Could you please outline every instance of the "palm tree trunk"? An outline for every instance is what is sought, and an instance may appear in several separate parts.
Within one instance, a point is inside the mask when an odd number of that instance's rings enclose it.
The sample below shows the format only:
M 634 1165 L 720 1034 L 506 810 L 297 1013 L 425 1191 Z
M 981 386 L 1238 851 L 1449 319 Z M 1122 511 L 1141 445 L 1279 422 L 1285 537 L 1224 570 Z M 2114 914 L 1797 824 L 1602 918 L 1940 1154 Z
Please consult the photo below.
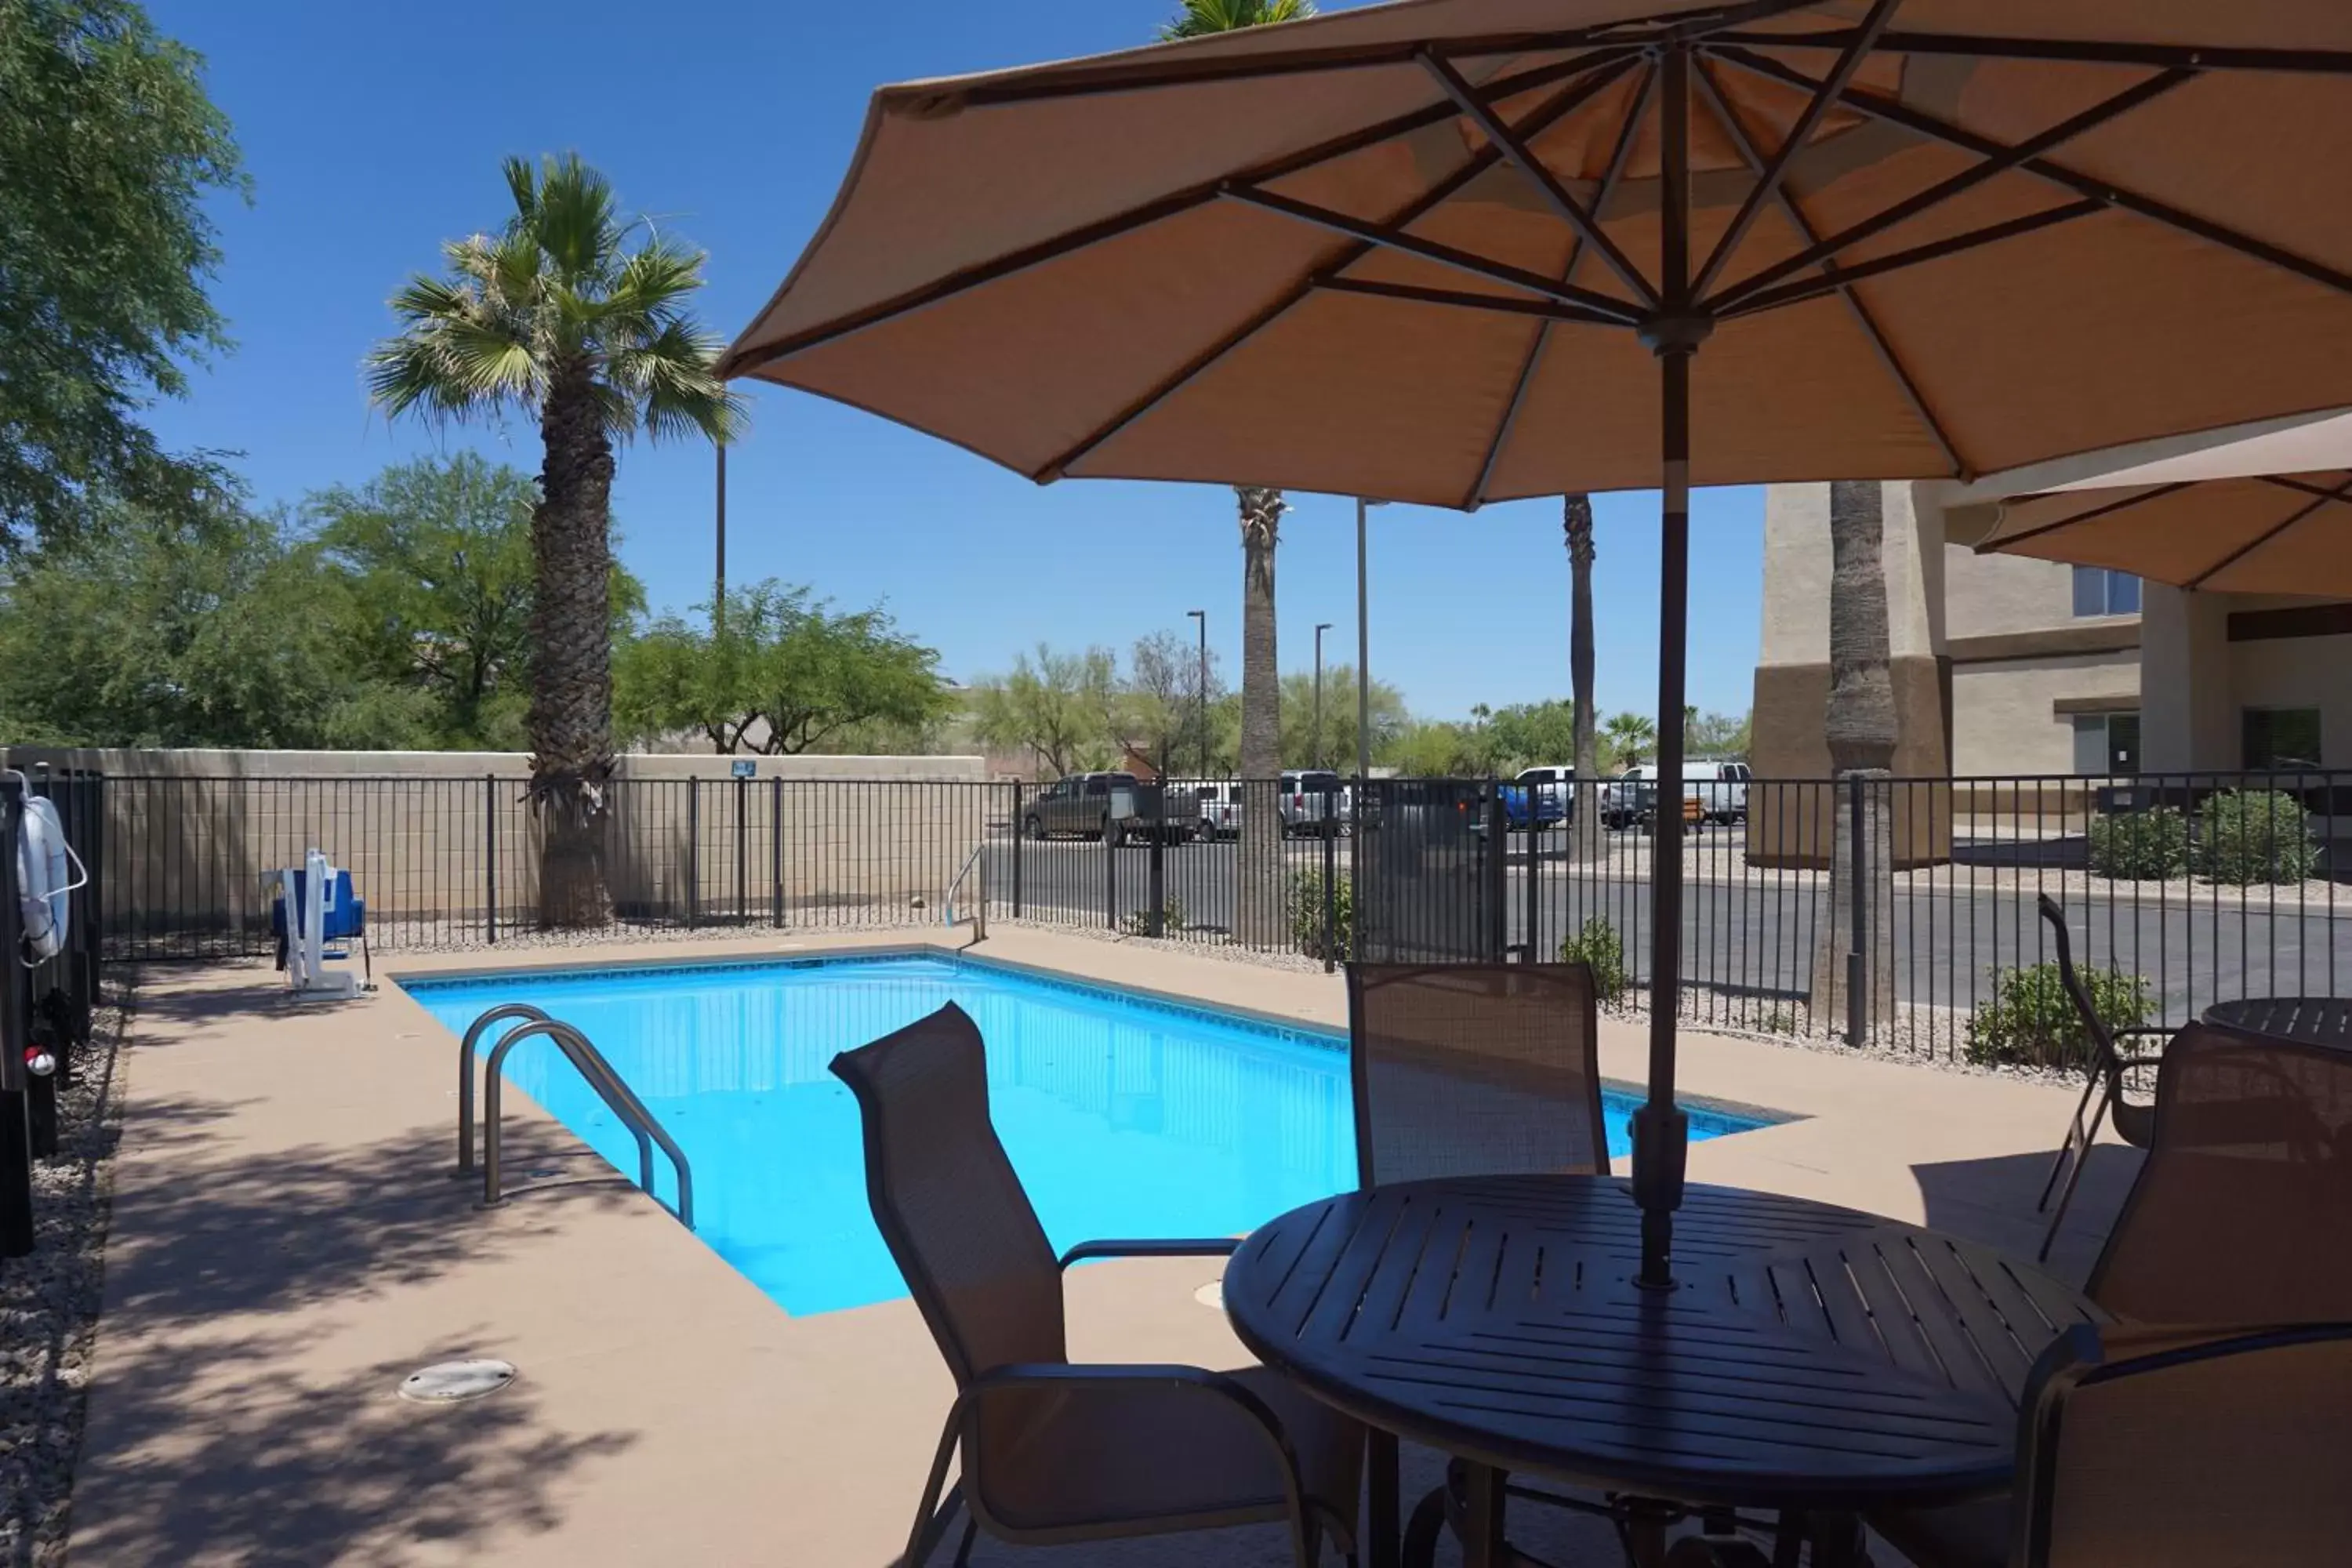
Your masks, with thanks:
M 1280 698 L 1276 643 L 1275 573 L 1279 518 L 1287 507 L 1278 490 L 1258 487 L 1236 487 L 1244 563 L 1243 682 L 1239 765 L 1243 782 L 1235 918 L 1237 937 L 1253 946 L 1278 943 L 1286 934 L 1286 868 L 1279 806 L 1280 744 Z
M 1825 716 L 1826 739 L 1837 784 L 1830 859 L 1829 918 L 1822 926 L 1812 976 L 1811 1005 L 1816 1026 L 1852 1032 L 1855 1022 L 1865 1031 L 1892 1022 L 1894 1003 L 1893 943 L 1886 927 L 1892 910 L 1891 773 L 1899 735 L 1891 677 L 1891 651 L 1883 554 L 1883 489 L 1876 481 L 1840 481 L 1831 486 L 1830 521 L 1833 559 L 1830 610 L 1831 689 Z
M 1599 765 L 1596 732 L 1594 637 L 1591 576 L 1594 555 L 1593 514 L 1589 496 L 1574 493 L 1564 498 L 1563 527 L 1571 569 L 1572 589 L 1570 645 L 1573 714 L 1574 791 L 1571 812 L 1570 855 L 1576 860 L 1600 859 L 1604 840 L 1600 816 L 1598 783 Z
M 593 397 L 593 369 L 583 362 L 567 368 L 547 395 L 542 411 L 544 458 L 531 531 L 536 582 L 532 616 L 531 689 L 525 724 L 533 752 L 530 796 L 543 826 L 539 889 L 541 924 L 553 928 L 604 924 L 612 913 L 604 865 L 604 818 L 614 765 L 612 727 L 609 501 L 615 461 Z

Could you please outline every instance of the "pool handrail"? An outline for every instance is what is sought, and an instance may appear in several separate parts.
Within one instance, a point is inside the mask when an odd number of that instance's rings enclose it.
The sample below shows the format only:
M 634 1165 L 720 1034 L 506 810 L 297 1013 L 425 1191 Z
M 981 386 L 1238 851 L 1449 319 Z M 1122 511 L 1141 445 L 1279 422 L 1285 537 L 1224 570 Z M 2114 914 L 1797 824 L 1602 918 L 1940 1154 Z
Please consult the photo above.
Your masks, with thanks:
M 658 1144 L 672 1163 L 677 1180 L 677 1216 L 690 1231 L 693 1227 L 692 1180 L 688 1158 L 588 1038 L 575 1027 L 551 1017 L 528 1021 L 503 1037 L 490 1053 L 485 1071 L 483 1161 L 485 1208 L 501 1205 L 501 1066 L 508 1052 L 527 1039 L 542 1037 L 553 1042 L 613 1112 L 630 1130 L 639 1147 L 641 1188 L 655 1196 L 654 1172 L 649 1144 Z
M 473 1142 L 474 1101 L 474 1065 L 477 1044 L 483 1032 L 493 1024 L 511 1019 L 546 1022 L 551 1016 L 529 1003 L 510 1002 L 497 1005 L 480 1014 L 468 1026 L 462 1038 L 459 1052 L 458 1112 L 457 1131 L 458 1157 L 455 1175 L 461 1179 L 470 1176 L 475 1168 Z
M 984 832 L 949 884 L 942 900 L 942 907 L 947 924 L 951 927 L 956 923 L 955 899 L 967 876 L 978 867 L 979 874 L 976 901 L 973 907 L 974 942 L 985 941 L 986 875 L 982 856 L 988 843 Z

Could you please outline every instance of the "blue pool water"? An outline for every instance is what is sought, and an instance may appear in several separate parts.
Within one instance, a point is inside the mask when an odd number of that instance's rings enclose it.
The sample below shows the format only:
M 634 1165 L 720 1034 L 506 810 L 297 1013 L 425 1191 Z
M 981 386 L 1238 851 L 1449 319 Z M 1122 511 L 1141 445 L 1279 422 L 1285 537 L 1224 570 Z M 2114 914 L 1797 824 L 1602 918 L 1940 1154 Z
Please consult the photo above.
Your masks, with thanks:
M 527 1001 L 584 1031 L 685 1152 L 695 1173 L 697 1233 L 789 1312 L 804 1315 L 903 1296 L 905 1288 L 868 1216 L 855 1100 L 825 1068 L 835 1052 L 874 1039 L 954 1000 L 975 1018 L 988 1044 L 992 1120 L 1055 1247 L 1094 1237 L 1237 1235 L 1280 1213 L 1355 1182 L 1346 1037 L 1034 975 L 978 960 L 890 955 L 868 959 L 543 973 L 404 984 L 455 1037 L 489 1005 Z M 528 1041 L 510 1053 L 504 1075 L 620 1169 L 635 1176 L 635 1142 L 545 1040 Z M 1691 1137 L 1699 1140 L 1762 1124 L 1730 1114 L 1691 1110 Z M 1612 1155 L 1626 1154 L 1633 1096 L 1605 1095 Z M 660 1161 L 657 1193 L 673 1200 L 672 1175 Z

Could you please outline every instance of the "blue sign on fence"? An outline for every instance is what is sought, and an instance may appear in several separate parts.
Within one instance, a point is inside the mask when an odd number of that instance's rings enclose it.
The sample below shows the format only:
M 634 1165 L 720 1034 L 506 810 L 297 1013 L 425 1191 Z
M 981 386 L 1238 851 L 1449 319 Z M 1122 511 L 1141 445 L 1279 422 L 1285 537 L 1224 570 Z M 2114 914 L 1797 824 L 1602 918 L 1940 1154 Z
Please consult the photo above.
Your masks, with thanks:
M 737 759 L 730 763 L 730 775 L 738 779 L 748 779 L 755 776 L 756 762 L 750 759 Z

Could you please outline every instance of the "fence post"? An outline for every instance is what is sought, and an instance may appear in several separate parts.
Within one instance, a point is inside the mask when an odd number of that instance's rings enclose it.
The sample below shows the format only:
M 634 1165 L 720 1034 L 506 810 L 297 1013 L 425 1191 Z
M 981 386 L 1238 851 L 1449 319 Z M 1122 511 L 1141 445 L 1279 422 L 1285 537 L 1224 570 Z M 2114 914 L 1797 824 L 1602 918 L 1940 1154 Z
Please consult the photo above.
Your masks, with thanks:
M 736 844 L 735 874 L 734 923 L 740 925 L 746 922 L 748 885 L 748 831 L 747 812 L 749 779 L 739 776 L 734 779 L 734 807 Z
M 1336 853 L 1338 825 L 1337 812 L 1339 796 L 1335 788 L 1327 785 L 1324 792 L 1321 828 L 1323 842 L 1323 897 L 1321 945 L 1324 973 L 1333 973 L 1336 966 L 1335 941 L 1336 926 Z
M 1484 837 L 1484 885 L 1482 889 L 1482 921 L 1487 928 L 1482 945 L 1486 961 L 1501 962 L 1507 957 L 1507 869 L 1508 818 L 1500 784 L 1489 781 L 1484 787 L 1487 830 Z
M 485 841 L 485 903 L 486 940 L 488 944 L 495 945 L 498 940 L 498 896 L 497 782 L 495 774 L 486 774 L 484 779 Z
M 1023 879 L 1026 840 L 1022 826 L 1023 783 L 1016 779 L 1011 784 L 1013 808 L 1009 822 L 1013 848 L 1012 859 L 1012 916 L 1017 921 L 1023 917 Z
M 1166 785 L 1163 782 L 1155 786 L 1156 812 L 1148 848 L 1149 872 L 1147 930 L 1150 936 L 1159 938 L 1165 935 L 1165 912 L 1164 853 L 1168 830 L 1166 809 Z
M 1539 811 L 1540 785 L 1531 784 L 1524 786 L 1528 815 L 1527 836 L 1527 866 L 1523 962 L 1530 964 L 1539 962 L 1541 955 L 1538 939 L 1540 843 L 1541 825 Z
M 1121 826 L 1114 820 L 1107 820 L 1099 841 L 1104 852 L 1106 874 L 1105 885 L 1107 928 L 1115 931 L 1118 929 L 1117 882 L 1117 839 L 1114 835 L 1122 831 Z
M 1868 931 L 1869 892 L 1865 850 L 1867 838 L 1863 777 L 1857 773 L 1847 775 L 1850 824 L 1849 838 L 1851 914 L 1847 963 L 1846 1029 L 1849 1045 L 1859 1047 L 1866 1044 L 1868 1016 L 1869 942 Z
M 784 925 L 783 876 L 783 826 L 782 821 L 783 781 L 780 775 L 771 780 L 772 900 L 772 923 L 778 930 Z
M 21 833 L 22 785 L 0 781 L 0 1258 L 26 1256 L 34 1250 L 30 1136 L 27 1110 L 25 1017 L 21 1003 L 25 984 L 24 973 L 15 957 L 21 942 L 20 910 L 16 876 L 17 836 Z
M 688 831 L 687 879 L 687 923 L 690 928 L 698 925 L 699 866 L 699 820 L 698 777 L 689 776 L 688 780 Z

